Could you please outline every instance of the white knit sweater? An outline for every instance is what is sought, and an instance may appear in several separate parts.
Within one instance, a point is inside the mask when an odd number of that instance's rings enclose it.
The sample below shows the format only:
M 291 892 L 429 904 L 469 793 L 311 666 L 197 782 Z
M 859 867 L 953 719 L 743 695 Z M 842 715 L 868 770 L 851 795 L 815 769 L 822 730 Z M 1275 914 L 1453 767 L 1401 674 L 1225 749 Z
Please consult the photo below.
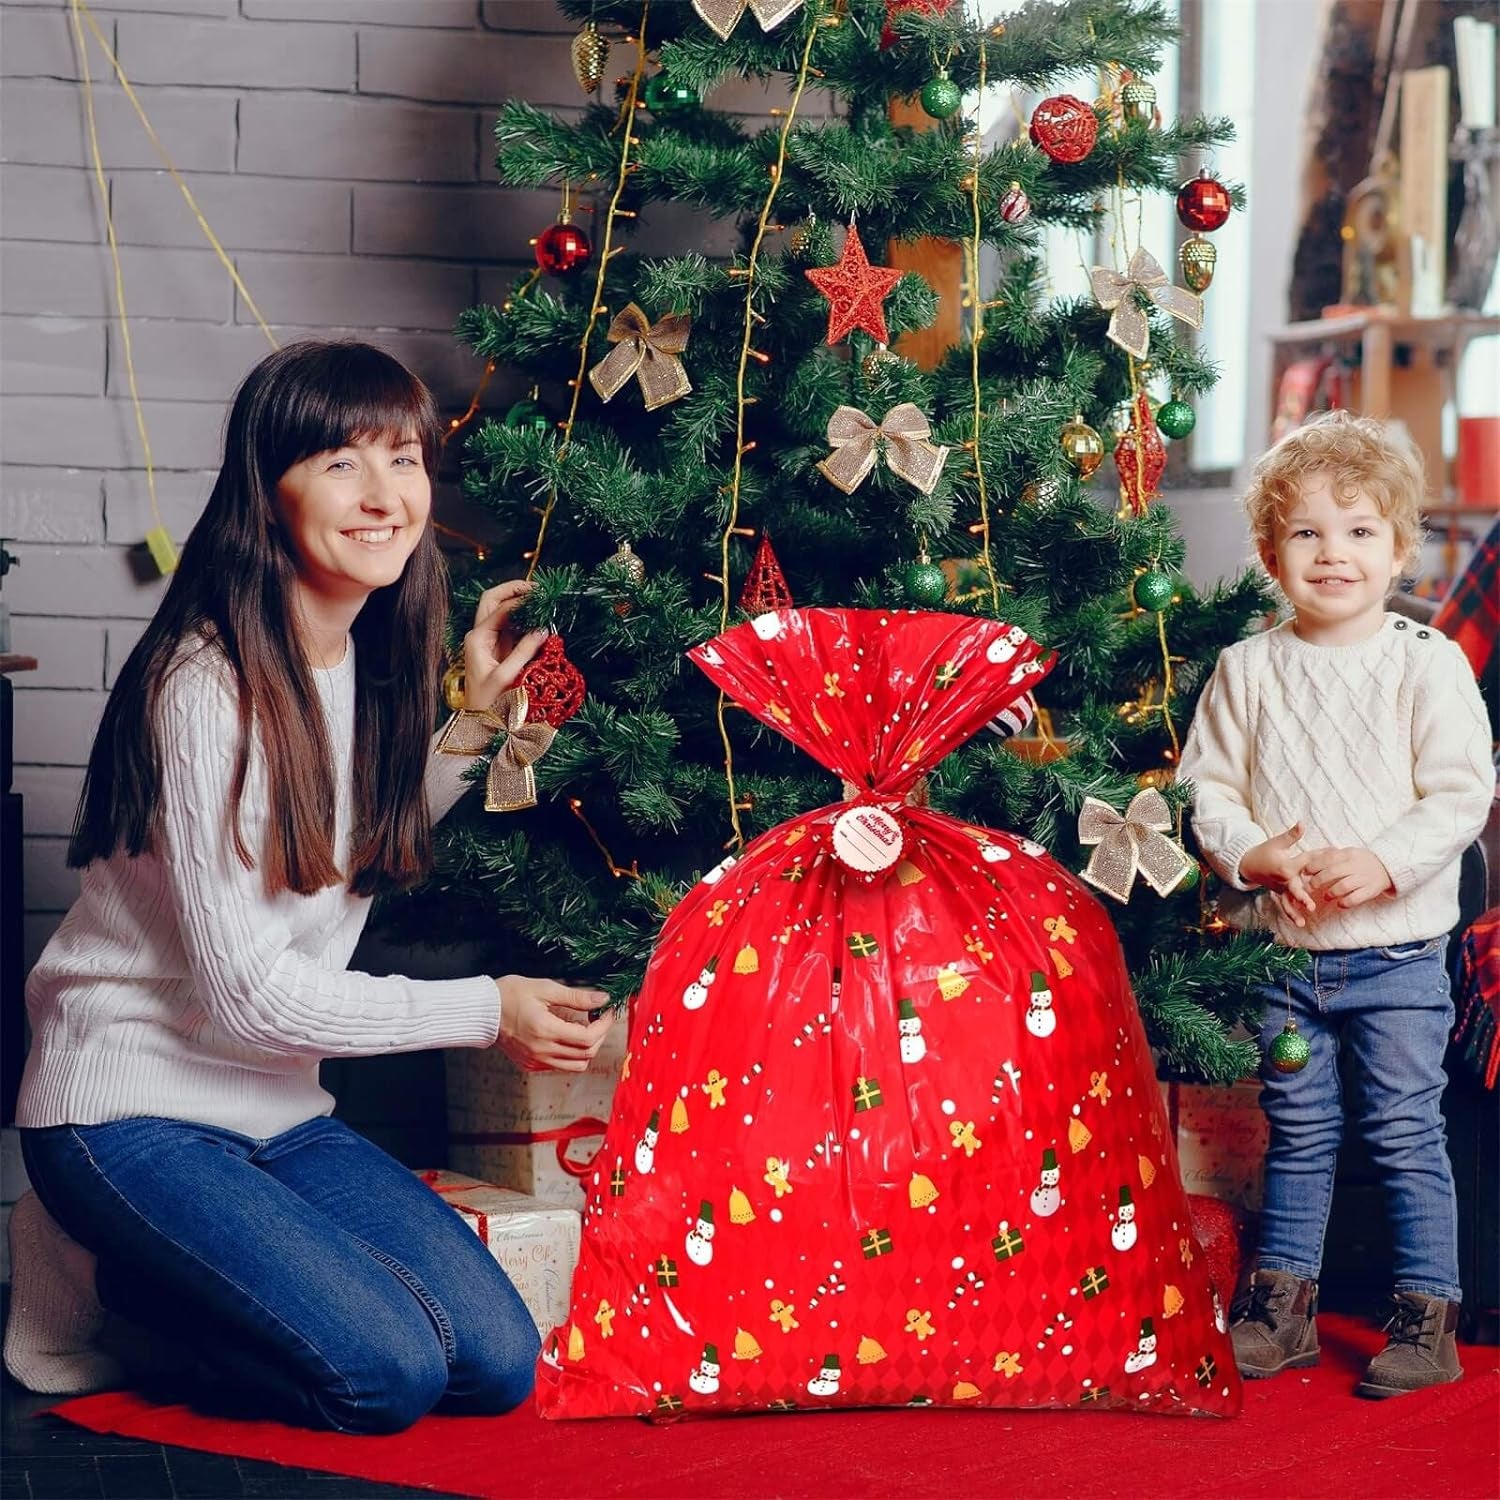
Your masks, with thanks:
M 1217 873 L 1237 891 L 1223 902 L 1224 917 L 1238 928 L 1268 928 L 1285 944 L 1319 951 L 1408 944 L 1445 934 L 1458 920 L 1458 856 L 1483 828 L 1496 784 L 1487 714 L 1467 660 L 1460 649 L 1439 632 L 1388 612 L 1378 633 L 1352 646 L 1316 646 L 1301 640 L 1288 623 L 1225 649 L 1205 691 L 1183 748 L 1178 777 L 1195 785 L 1193 824 L 1200 846 Z M 1361 847 L 1376 853 L 1392 877 L 1393 893 L 1352 909 L 1321 905 L 1304 930 L 1282 920 L 1267 892 L 1250 890 L 1239 877 L 1240 862 L 1251 847 L 1301 821 L 1305 832 L 1296 848 Z
M 222 658 L 205 649 L 170 674 L 158 705 L 163 746 L 160 835 L 156 851 L 132 858 L 119 851 L 84 870 L 81 895 L 35 965 L 25 992 L 32 1033 L 16 1117 L 21 1127 L 97 1123 L 130 1116 L 159 1115 L 205 1123 L 263 1139 L 330 1111 L 334 1101 L 318 1084 L 319 1059 L 495 1043 L 499 1023 L 497 986 L 488 976 L 438 982 L 372 976 L 346 969 L 371 905 L 340 885 L 309 895 L 265 893 L 260 868 L 246 870 L 234 852 L 225 816 L 239 731 L 234 690 Z M 350 641 L 342 664 L 314 672 L 336 767 L 336 861 L 348 859 L 355 696 L 354 645 Z M 464 791 L 465 757 L 432 755 L 428 767 L 428 801 L 435 822 Z M 240 818 L 246 846 L 257 855 L 263 844 L 266 814 L 264 761 L 254 752 Z

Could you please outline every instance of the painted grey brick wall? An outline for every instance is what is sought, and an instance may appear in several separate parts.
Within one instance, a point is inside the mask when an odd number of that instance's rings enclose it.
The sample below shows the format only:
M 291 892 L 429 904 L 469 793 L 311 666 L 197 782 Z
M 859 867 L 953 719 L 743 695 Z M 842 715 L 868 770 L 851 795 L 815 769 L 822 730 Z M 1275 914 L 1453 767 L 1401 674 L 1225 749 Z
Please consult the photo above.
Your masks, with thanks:
M 530 261 L 529 237 L 552 218 L 556 195 L 503 189 L 494 181 L 492 125 L 500 101 L 513 94 L 571 111 L 583 103 L 567 56 L 572 27 L 549 0 L 91 0 L 91 7 L 177 165 L 281 342 L 318 333 L 368 336 L 410 363 L 454 410 L 466 406 L 480 366 L 449 334 L 458 311 L 479 298 L 498 300 Z M 27 801 L 27 960 L 34 957 L 78 889 L 62 858 L 82 770 L 107 690 L 163 590 L 138 547 L 152 521 L 126 373 L 66 0 L 0 0 L 0 533 L 22 560 L 4 584 L 14 648 L 38 656 L 41 670 L 17 678 L 16 781 Z M 225 401 L 243 374 L 270 347 L 202 235 L 93 42 L 88 56 L 103 160 L 122 259 L 137 376 L 157 468 L 157 494 L 167 528 L 180 542 L 196 519 L 214 477 Z M 712 225 L 674 204 L 656 214 L 635 242 L 649 254 L 695 244 L 714 254 L 733 246 L 733 226 Z M 735 80 L 718 90 L 715 105 L 754 118 L 776 103 L 758 84 Z M 484 526 L 449 492 L 439 497 L 442 518 L 471 532 Z M 519 391 L 502 371 L 486 404 L 504 407 Z

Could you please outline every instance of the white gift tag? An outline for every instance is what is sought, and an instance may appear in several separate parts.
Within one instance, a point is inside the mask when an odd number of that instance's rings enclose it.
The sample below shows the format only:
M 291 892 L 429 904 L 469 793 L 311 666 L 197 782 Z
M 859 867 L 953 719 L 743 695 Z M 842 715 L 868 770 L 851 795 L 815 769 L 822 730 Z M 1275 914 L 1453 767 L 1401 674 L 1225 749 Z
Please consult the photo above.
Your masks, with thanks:
M 859 873 L 874 873 L 890 868 L 900 858 L 904 844 L 904 835 L 898 819 L 889 810 L 874 806 L 856 806 L 842 813 L 834 822 L 832 838 L 835 856 L 846 866 Z

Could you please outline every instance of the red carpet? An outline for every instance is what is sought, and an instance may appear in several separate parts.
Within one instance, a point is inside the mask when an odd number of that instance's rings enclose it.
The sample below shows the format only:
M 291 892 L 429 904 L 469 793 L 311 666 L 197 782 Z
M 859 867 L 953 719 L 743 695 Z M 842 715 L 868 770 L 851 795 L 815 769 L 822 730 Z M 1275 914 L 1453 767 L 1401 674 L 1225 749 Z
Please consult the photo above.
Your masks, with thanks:
M 1080 1412 L 1027 1414 L 905 1410 L 729 1418 L 656 1427 L 634 1421 L 544 1422 L 528 1409 L 497 1419 L 429 1418 L 407 1433 L 389 1438 L 356 1438 L 196 1416 L 182 1407 L 155 1407 L 132 1395 L 108 1394 L 66 1402 L 52 1412 L 93 1430 L 391 1483 L 415 1485 L 480 1497 L 790 1497 L 878 1496 L 1003 1497 L 1008 1500 L 1149 1495 L 1154 1500 L 1286 1500 L 1290 1497 L 1356 1497 L 1360 1500 L 1493 1500 L 1500 1492 L 1500 1350 L 1464 1348 L 1464 1381 L 1385 1403 L 1362 1401 L 1350 1392 L 1365 1362 L 1380 1344 L 1376 1330 L 1340 1316 L 1320 1317 L 1323 1365 L 1247 1386 L 1244 1413 L 1229 1421 Z

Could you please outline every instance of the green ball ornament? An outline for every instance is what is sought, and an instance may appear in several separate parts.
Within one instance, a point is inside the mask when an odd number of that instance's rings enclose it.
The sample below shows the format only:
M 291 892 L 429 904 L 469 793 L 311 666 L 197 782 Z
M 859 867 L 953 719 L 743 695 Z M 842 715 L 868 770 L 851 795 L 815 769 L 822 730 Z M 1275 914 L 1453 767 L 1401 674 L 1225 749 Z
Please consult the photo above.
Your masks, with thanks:
M 1189 867 L 1187 872 L 1174 888 L 1174 894 L 1186 893 L 1195 890 L 1201 882 L 1201 868 L 1195 860 Z
M 502 424 L 508 428 L 534 431 L 543 434 L 549 433 L 552 429 L 552 420 L 536 402 L 529 399 L 523 399 L 513 404 L 505 414 Z
M 659 72 L 646 81 L 642 96 L 643 105 L 659 118 L 679 117 L 697 108 L 701 102 L 699 95 L 689 86 L 673 79 L 667 73 Z
M 1188 403 L 1175 398 L 1161 405 L 1156 415 L 1156 420 L 1159 430 L 1167 437 L 1173 439 L 1182 439 L 1192 432 L 1196 424 L 1196 415 Z
M 1151 612 L 1162 612 L 1170 605 L 1176 585 L 1171 576 L 1158 570 L 1150 570 L 1137 577 L 1132 588 L 1132 596 L 1138 607 Z
M 912 606 L 924 608 L 936 607 L 944 602 L 948 589 L 948 579 L 942 568 L 927 559 L 912 564 L 906 569 L 903 580 L 903 587 L 906 599 Z
M 1301 1071 L 1310 1058 L 1310 1045 L 1299 1033 L 1295 1022 L 1289 1016 L 1282 1031 L 1273 1041 L 1269 1049 L 1269 1060 L 1278 1073 L 1291 1074 Z
M 945 120 L 952 117 L 960 108 L 962 101 L 962 91 L 945 72 L 927 82 L 923 87 L 919 96 L 921 106 L 925 113 L 934 119 Z

